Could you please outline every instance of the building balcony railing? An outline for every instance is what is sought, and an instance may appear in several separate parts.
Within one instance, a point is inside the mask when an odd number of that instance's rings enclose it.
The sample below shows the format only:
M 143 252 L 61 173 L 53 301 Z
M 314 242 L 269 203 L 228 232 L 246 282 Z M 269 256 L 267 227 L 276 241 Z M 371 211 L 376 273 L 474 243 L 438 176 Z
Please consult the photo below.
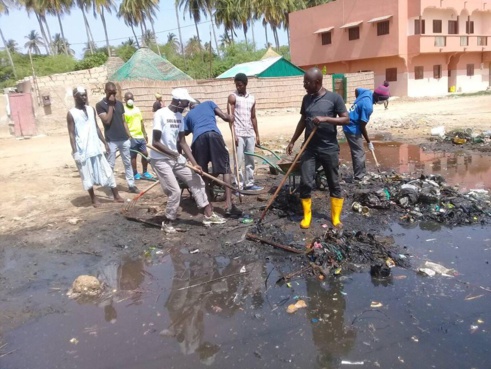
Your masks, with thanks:
M 409 36 L 408 45 L 410 53 L 424 53 L 447 52 L 461 52 L 482 51 L 487 48 L 490 36 L 464 35 L 414 35 Z

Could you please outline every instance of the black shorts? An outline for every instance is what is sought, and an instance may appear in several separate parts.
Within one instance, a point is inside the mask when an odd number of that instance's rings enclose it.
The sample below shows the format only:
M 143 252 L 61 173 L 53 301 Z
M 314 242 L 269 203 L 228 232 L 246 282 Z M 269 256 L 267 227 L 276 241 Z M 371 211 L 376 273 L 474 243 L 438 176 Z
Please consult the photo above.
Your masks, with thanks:
M 208 171 L 208 164 L 212 162 L 212 174 L 227 174 L 231 173 L 230 168 L 230 161 L 229 154 L 226 148 L 223 138 L 219 133 L 212 131 L 208 131 L 208 132 L 201 134 L 194 142 L 191 147 L 193 155 L 198 165 L 202 167 L 204 171 Z

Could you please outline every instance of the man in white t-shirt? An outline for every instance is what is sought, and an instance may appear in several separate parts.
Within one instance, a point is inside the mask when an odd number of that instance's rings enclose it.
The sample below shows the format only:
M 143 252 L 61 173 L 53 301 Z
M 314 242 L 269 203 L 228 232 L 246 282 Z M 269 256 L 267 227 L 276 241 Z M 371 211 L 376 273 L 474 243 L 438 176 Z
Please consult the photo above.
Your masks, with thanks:
M 168 197 L 165 213 L 166 218 L 162 224 L 163 231 L 167 233 L 174 233 L 178 230 L 174 227 L 181 196 L 181 191 L 176 176 L 187 185 L 195 200 L 198 207 L 204 210 L 203 224 L 207 226 L 213 224 L 223 224 L 226 220 L 213 212 L 211 205 L 208 200 L 205 189 L 205 184 L 201 177 L 186 166 L 188 159 L 196 169 L 201 170 L 191 152 L 189 146 L 179 147 L 178 142 L 179 132 L 184 132 L 184 126 L 182 113 L 188 106 L 190 102 L 196 102 L 184 88 L 177 88 L 172 91 L 172 103 L 167 107 L 162 108 L 154 113 L 153 136 L 152 145 L 162 153 L 151 150 L 150 157 L 150 162 L 159 179 L 163 191 Z M 179 152 L 184 151 L 185 157 Z

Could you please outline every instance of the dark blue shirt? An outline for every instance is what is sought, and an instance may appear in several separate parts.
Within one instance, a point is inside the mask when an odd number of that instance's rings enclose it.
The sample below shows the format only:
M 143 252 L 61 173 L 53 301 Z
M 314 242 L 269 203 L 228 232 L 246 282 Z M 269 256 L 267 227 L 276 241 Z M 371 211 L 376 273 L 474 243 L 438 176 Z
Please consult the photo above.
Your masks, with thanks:
M 215 114 L 215 110 L 218 106 L 212 101 L 206 101 L 201 103 L 191 110 L 189 112 L 184 119 L 184 130 L 186 133 L 192 133 L 193 135 L 192 143 L 194 143 L 197 138 L 204 133 L 211 131 L 214 131 L 221 134 L 216 122 Z
M 349 125 L 344 125 L 342 130 L 346 133 L 356 135 L 361 135 L 361 129 L 360 127 L 361 123 L 368 123 L 371 115 L 373 112 L 373 95 L 372 91 L 365 89 L 361 88 L 357 88 L 358 96 L 355 101 L 349 112 L 350 121 Z

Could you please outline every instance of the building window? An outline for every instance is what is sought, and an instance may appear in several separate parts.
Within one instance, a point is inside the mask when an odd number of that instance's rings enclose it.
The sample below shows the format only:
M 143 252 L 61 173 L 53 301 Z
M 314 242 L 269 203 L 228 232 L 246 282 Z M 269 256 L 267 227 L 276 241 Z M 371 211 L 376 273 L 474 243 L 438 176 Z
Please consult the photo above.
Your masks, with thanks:
M 474 76 L 474 64 L 467 64 L 467 76 Z
M 466 21 L 466 33 L 469 34 L 474 34 L 474 21 Z
M 386 81 L 392 82 L 397 81 L 397 68 L 387 68 L 386 71 Z
M 433 20 L 433 33 L 442 33 L 442 20 Z
M 455 20 L 449 20 L 448 23 L 448 34 L 459 34 L 458 25 L 458 20 L 454 21 Z
M 437 47 L 445 47 L 446 45 L 446 37 L 444 36 L 436 36 L 434 42 L 434 46 Z
M 353 28 L 349 28 L 349 40 L 356 40 L 360 38 L 360 28 L 358 27 L 351 27 Z
M 326 32 L 321 34 L 322 41 L 322 45 L 328 45 L 332 43 L 331 34 L 331 32 Z
M 434 65 L 433 68 L 433 78 L 436 79 L 440 79 L 442 75 L 441 65 Z
M 414 25 L 415 31 L 415 35 L 424 34 L 425 34 L 425 20 L 423 19 L 416 19 Z
M 415 78 L 416 80 L 420 80 L 424 78 L 424 67 L 422 66 L 416 66 L 415 69 Z
M 487 46 L 488 44 L 487 40 L 488 40 L 487 36 L 478 36 L 477 39 L 477 45 L 480 46 Z
M 377 25 L 377 36 L 380 36 L 389 34 L 390 26 L 390 25 L 389 21 L 384 21 L 382 22 L 378 22 Z
M 469 40 L 468 36 L 461 36 L 460 39 L 460 46 L 468 46 L 468 38 Z

